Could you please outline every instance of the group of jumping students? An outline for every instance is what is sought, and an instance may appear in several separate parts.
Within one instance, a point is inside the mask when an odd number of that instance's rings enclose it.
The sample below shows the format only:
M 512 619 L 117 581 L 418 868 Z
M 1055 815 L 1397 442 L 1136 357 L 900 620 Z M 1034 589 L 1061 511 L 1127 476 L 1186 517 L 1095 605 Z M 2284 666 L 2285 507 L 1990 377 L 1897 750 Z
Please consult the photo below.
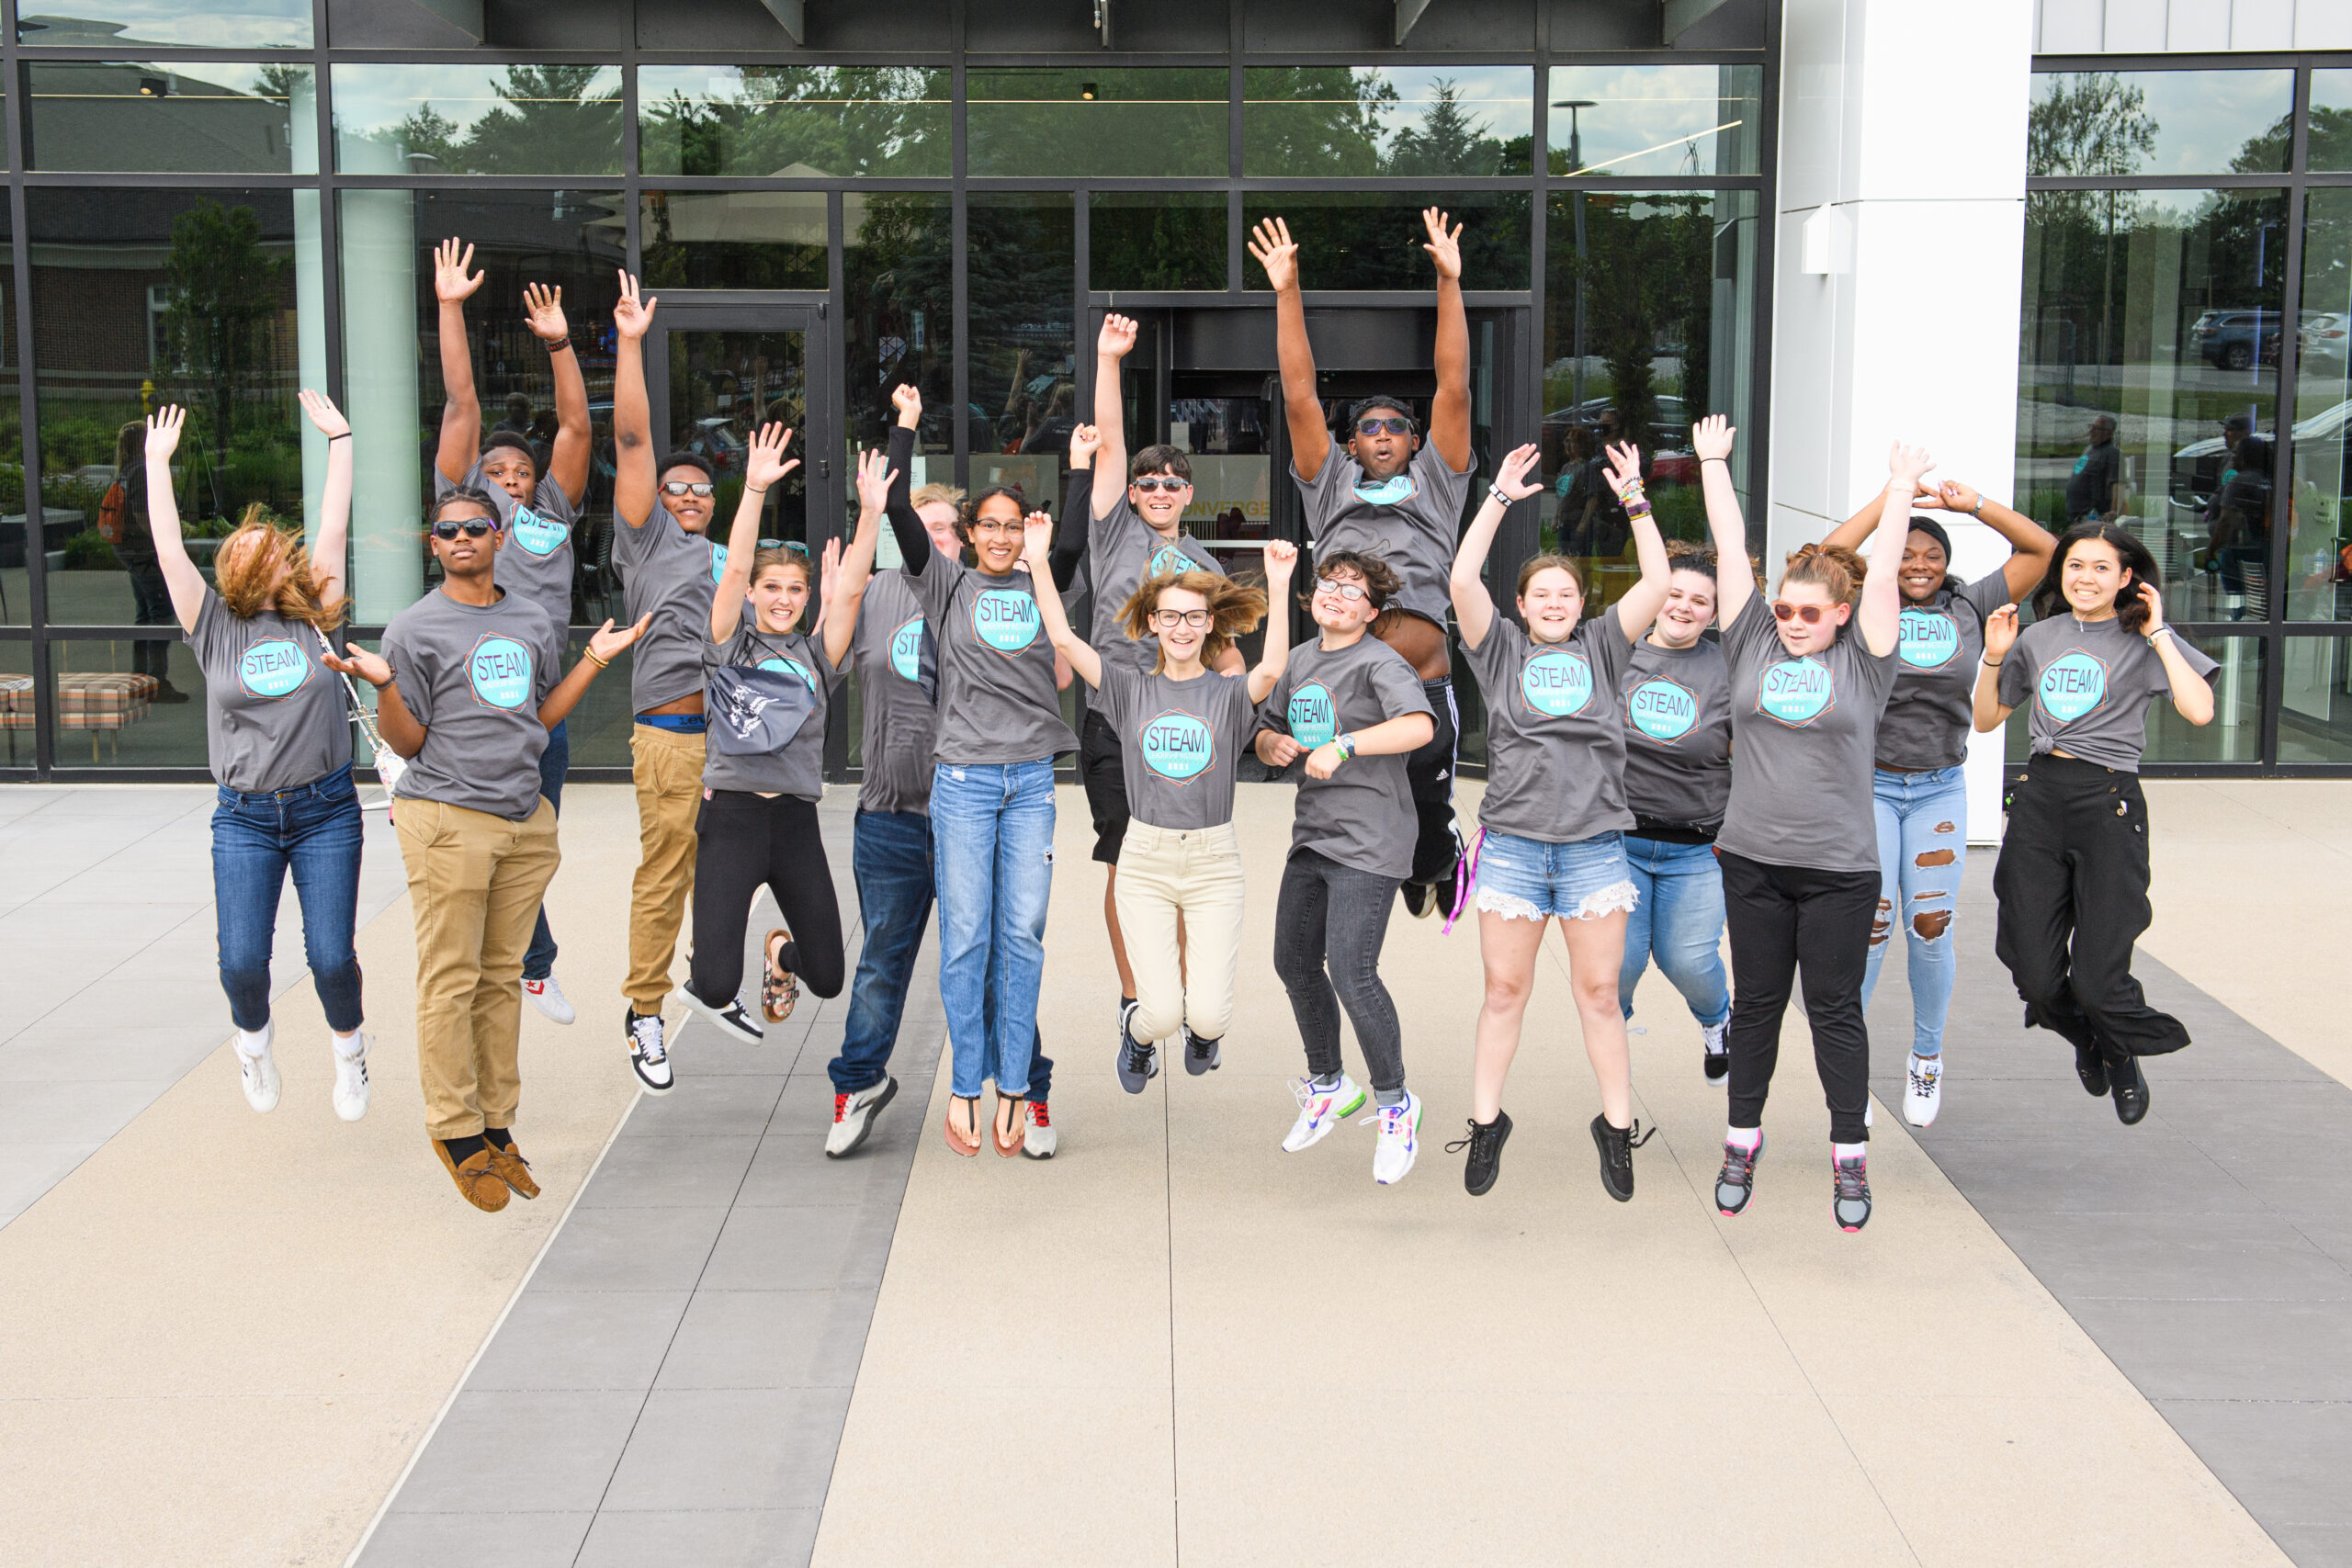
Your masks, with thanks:
M 1181 525 L 1193 489 L 1182 450 L 1125 451 L 1119 385 L 1136 324 L 1110 314 L 1098 341 L 1095 423 L 1076 429 L 1060 524 L 1012 489 L 910 488 L 921 395 L 900 385 L 888 449 L 858 456 L 856 529 L 821 553 L 759 540 L 767 493 L 796 464 L 780 424 L 756 429 L 724 546 L 712 539 L 718 475 L 694 453 L 654 453 L 640 345 L 656 307 L 624 273 L 616 310 L 616 546 L 628 624 L 605 623 L 565 673 L 573 520 L 586 483 L 587 400 L 557 290 L 529 288 L 526 321 L 552 355 L 560 428 L 549 448 L 480 424 L 462 306 L 481 281 L 457 241 L 435 249 L 446 409 L 426 530 L 442 583 L 392 620 L 379 652 L 336 648 L 352 479 L 348 425 L 322 396 L 302 395 L 330 456 L 313 542 L 251 516 L 221 545 L 209 583 L 181 544 L 170 467 L 180 412 L 147 422 L 147 493 L 163 568 L 208 686 L 221 969 L 244 1093 L 258 1111 L 279 1100 L 268 999 L 269 932 L 290 869 L 336 1064 L 334 1110 L 353 1121 L 368 1107 L 367 1043 L 353 934 L 360 836 L 344 688 L 366 682 L 416 917 L 419 1065 L 433 1149 L 467 1200 L 491 1212 L 538 1191 L 515 1140 L 521 1002 L 571 1023 L 541 901 L 557 864 L 564 718 L 611 659 L 629 649 L 639 831 L 622 1032 L 646 1092 L 675 1085 L 663 1010 L 688 899 L 695 941 L 678 999 L 728 1037 L 755 1043 L 808 992 L 850 998 L 825 1154 L 849 1155 L 898 1091 L 887 1070 L 933 900 L 952 1077 L 942 1136 L 956 1154 L 1051 1158 L 1057 1145 L 1037 1011 L 1053 864 L 1056 759 L 1079 753 L 1120 983 L 1115 1071 L 1138 1094 L 1172 1054 L 1195 1076 L 1217 1068 L 1233 1016 L 1246 877 L 1232 819 L 1241 755 L 1299 775 L 1272 953 L 1306 1051 L 1285 1151 L 1306 1151 L 1373 1100 L 1378 1183 L 1413 1168 L 1424 1118 L 1378 961 L 1396 902 L 1416 917 L 1476 908 L 1486 983 L 1475 1031 L 1464 1185 L 1488 1193 L 1512 1126 L 1502 1102 L 1547 922 L 1557 920 L 1600 1107 L 1591 1124 L 1604 1190 L 1630 1201 L 1637 1146 L 1626 1032 L 1638 980 L 1654 958 L 1700 1025 L 1704 1078 L 1729 1091 L 1717 1207 L 1736 1216 L 1752 1199 L 1782 1016 L 1799 980 L 1831 1122 L 1833 1218 L 1850 1232 L 1869 1220 L 1867 1005 L 1889 946 L 1905 945 L 1914 1019 L 1904 1113 L 1921 1127 L 1938 1115 L 1966 823 L 1965 741 L 2028 705 L 2031 759 L 2013 795 L 1997 872 L 1997 949 L 2036 1023 L 2074 1043 L 2081 1083 L 2134 1124 L 2149 1106 L 2141 1059 L 2188 1043 L 2131 976 L 2132 943 L 2150 920 L 2145 810 L 2136 774 L 2151 700 L 2210 723 L 2211 662 L 2165 626 L 2155 562 L 2130 533 L 2088 522 L 2060 536 L 1959 482 L 1926 485 L 1927 454 L 1897 445 L 1884 491 L 1758 592 L 1719 416 L 1692 428 L 1712 547 L 1662 539 L 1632 446 L 1610 447 L 1608 479 L 1630 523 L 1640 578 L 1603 609 L 1576 560 L 1540 554 L 1519 570 L 1512 620 L 1486 586 L 1488 553 L 1508 509 L 1538 493 L 1536 446 L 1509 452 L 1464 532 L 1473 457 L 1458 225 L 1423 214 L 1438 288 L 1435 392 L 1425 430 L 1403 398 L 1363 399 L 1335 445 L 1317 390 L 1293 242 L 1279 218 L 1256 225 L 1248 246 L 1274 290 L 1285 413 L 1314 559 L 1303 596 L 1317 636 L 1289 646 L 1295 546 L 1268 543 L 1260 581 L 1234 578 Z M 860 680 L 864 771 L 852 840 L 864 938 L 854 978 L 817 812 L 828 714 L 849 673 Z M 1457 829 L 1448 613 L 1487 702 L 1489 773 L 1473 842 Z M 1997 570 L 1963 582 L 1938 512 L 1978 519 L 2012 547 Z M 742 999 L 750 910 L 765 886 L 782 921 L 761 941 L 757 1001 Z M 1063 604 L 1084 563 L 1092 603 L 1082 634 Z M 1090 689 L 1082 738 L 1060 716 L 1071 679 Z M 1370 1090 L 1342 1064 L 1340 1011 L 1353 1026 Z M 903 565 L 875 568 L 886 525 Z

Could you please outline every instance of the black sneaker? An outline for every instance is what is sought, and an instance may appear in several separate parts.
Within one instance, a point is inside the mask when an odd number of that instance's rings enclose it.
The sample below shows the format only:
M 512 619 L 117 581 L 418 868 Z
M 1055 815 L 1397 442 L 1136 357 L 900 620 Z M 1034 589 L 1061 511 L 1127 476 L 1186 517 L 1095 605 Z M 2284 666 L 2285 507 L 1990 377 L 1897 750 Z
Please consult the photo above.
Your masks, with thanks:
M 1619 1202 L 1629 1201 L 1634 1193 L 1634 1181 L 1631 1154 L 1656 1134 L 1654 1127 L 1645 1134 L 1640 1129 L 1637 1118 L 1630 1127 L 1619 1130 L 1607 1122 L 1604 1115 L 1595 1115 L 1590 1129 L 1600 1153 L 1600 1177 L 1605 1190 Z
M 680 986 L 675 993 L 691 1010 L 711 1023 L 722 1032 L 742 1043 L 759 1045 L 764 1043 L 763 1031 L 744 1007 L 739 998 L 730 998 L 723 1004 L 714 1004 L 696 996 L 688 986 Z
M 2144 1118 L 2150 1106 L 2149 1087 L 2136 1057 L 2125 1051 L 2104 1047 L 2101 1052 L 2118 1119 L 2125 1125 L 2135 1125 Z
M 2109 1081 L 2107 1065 L 2096 1046 L 2085 1047 L 2079 1045 L 2076 1049 L 2075 1064 L 2079 1078 L 2086 1091 L 2095 1098 L 2106 1098 L 2109 1092 Z
M 1118 1076 L 1123 1088 L 1130 1094 L 1139 1094 L 1159 1070 L 1157 1045 L 1135 1041 L 1125 1028 L 1126 1018 L 1136 1006 L 1132 1000 L 1124 1004 L 1122 1009 L 1121 1048 L 1117 1060 Z
M 1465 1189 L 1471 1196 L 1484 1196 L 1498 1180 L 1501 1150 L 1513 1127 L 1508 1114 L 1498 1110 L 1495 1120 L 1488 1124 L 1468 1120 L 1466 1136 L 1445 1145 L 1447 1154 L 1468 1148 L 1464 1172 Z
M 1202 1076 L 1221 1066 L 1221 1039 L 1204 1039 L 1194 1036 L 1187 1027 L 1184 1031 L 1185 1051 L 1184 1065 L 1189 1076 Z
M 1867 1179 L 1867 1156 L 1833 1160 L 1833 1215 L 1840 1228 L 1849 1233 L 1859 1232 L 1869 1221 L 1871 1212 L 1871 1194 Z
M 1727 1084 L 1729 1070 L 1729 1058 L 1726 1038 L 1728 1021 L 1712 1026 L 1702 1026 L 1704 1081 L 1711 1087 L 1721 1088 Z
M 1417 919 L 1429 918 L 1434 914 L 1439 901 L 1437 887 L 1433 884 L 1408 881 L 1400 884 L 1400 895 L 1408 913 Z
M 1753 1150 L 1727 1142 L 1724 1146 L 1724 1160 L 1715 1185 L 1715 1197 L 1719 1211 L 1724 1217 L 1736 1217 L 1744 1211 L 1752 1197 L 1755 1167 L 1764 1152 L 1765 1141 L 1760 1134 Z

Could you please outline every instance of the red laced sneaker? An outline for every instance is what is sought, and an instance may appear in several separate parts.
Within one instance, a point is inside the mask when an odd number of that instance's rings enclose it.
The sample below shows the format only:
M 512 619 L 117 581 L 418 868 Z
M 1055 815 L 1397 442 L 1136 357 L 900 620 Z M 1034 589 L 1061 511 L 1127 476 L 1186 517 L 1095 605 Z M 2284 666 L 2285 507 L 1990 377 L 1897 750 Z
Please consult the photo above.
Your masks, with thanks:
M 1046 1102 L 1040 1100 L 1028 1100 L 1023 1104 L 1025 1125 L 1023 1150 L 1023 1155 L 1032 1159 L 1049 1159 L 1055 1155 L 1057 1145 L 1057 1134 L 1052 1125 Z

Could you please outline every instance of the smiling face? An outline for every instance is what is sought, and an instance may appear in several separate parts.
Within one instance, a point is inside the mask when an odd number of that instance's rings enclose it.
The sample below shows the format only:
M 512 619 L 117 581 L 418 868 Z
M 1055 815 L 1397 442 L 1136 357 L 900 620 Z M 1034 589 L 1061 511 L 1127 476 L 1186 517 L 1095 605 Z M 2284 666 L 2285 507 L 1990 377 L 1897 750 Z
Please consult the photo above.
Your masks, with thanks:
M 518 502 L 528 504 L 537 491 L 537 476 L 535 464 L 529 455 L 513 446 L 502 445 L 490 449 L 481 461 L 482 476 Z
M 1566 641 L 1574 631 L 1580 616 L 1582 595 L 1573 576 L 1566 569 L 1549 566 L 1530 579 L 1517 603 L 1532 640 L 1542 645 Z
M 1783 583 L 1779 602 L 1800 611 L 1787 619 L 1776 619 L 1776 628 L 1785 649 L 1793 656 L 1802 657 L 1819 653 L 1834 643 L 1838 631 L 1850 616 L 1850 605 L 1832 600 L 1827 588 L 1815 582 Z M 1824 613 L 1809 624 L 1802 613 L 1809 607 L 1817 608 Z
M 1157 474 L 1136 476 L 1155 479 L 1161 481 L 1148 491 L 1131 482 L 1128 491 L 1128 500 L 1131 506 L 1154 531 L 1165 536 L 1171 536 L 1177 532 L 1183 510 L 1192 499 L 1193 490 L 1191 481 L 1161 469 Z M 1166 488 L 1171 480 L 1177 488 Z
M 1311 616 L 1321 629 L 1342 634 L 1359 633 L 1381 614 L 1368 592 L 1352 599 L 1338 590 L 1349 584 L 1363 590 L 1365 582 L 1361 574 L 1350 567 L 1340 567 L 1318 575 L 1311 603 Z
M 1910 602 L 1923 603 L 1932 599 L 1941 587 L 1948 572 L 1949 559 L 1943 547 L 1930 535 L 1914 530 L 1906 536 L 1899 577 L 1902 596 Z
M 2075 614 L 2087 618 L 2102 618 L 2112 611 L 2119 594 L 2128 583 L 2131 576 L 2115 547 L 2102 540 L 2087 539 L 2076 542 L 2068 550 L 2062 567 L 2062 592 Z
M 1206 617 L 1209 608 L 1205 595 L 1193 590 L 1172 586 L 1160 592 L 1154 608 L 1151 628 L 1159 639 L 1164 667 L 1191 666 L 1200 662 L 1203 646 L 1211 629 L 1205 618 L 1194 625 L 1187 616 Z
M 1667 600 L 1657 617 L 1655 640 L 1667 648 L 1682 649 L 1694 646 L 1715 615 L 1717 585 L 1714 579 L 1701 571 L 1679 570 L 1670 574 Z
M 1022 553 L 1024 527 L 1021 506 L 1009 495 L 1000 494 L 988 497 L 980 503 L 969 531 L 978 570 L 994 576 L 1012 572 Z
M 748 597 L 753 608 L 756 629 L 773 636 L 789 633 L 798 622 L 811 592 L 808 568 L 805 562 L 789 562 L 763 568 L 749 587 Z
M 917 514 L 936 550 L 952 558 L 959 558 L 963 544 L 956 534 L 957 508 L 953 502 L 933 501 L 917 508 Z
M 706 531 L 714 513 L 715 494 L 697 496 L 690 490 L 684 495 L 671 493 L 667 488 L 672 482 L 689 486 L 711 483 L 710 476 L 697 467 L 688 464 L 677 464 L 661 475 L 663 490 L 658 499 L 686 532 L 698 534 Z
M 478 502 L 452 502 L 441 508 L 433 525 L 428 525 L 428 539 L 434 554 L 447 576 L 454 580 L 469 580 L 490 576 L 497 550 L 503 547 L 504 536 L 492 511 Z M 444 539 L 431 530 L 435 525 L 458 525 L 456 538 Z M 492 525 L 480 538 L 467 532 L 465 525 L 483 522 Z
M 1367 434 L 1362 428 L 1363 422 L 1406 420 L 1409 424 L 1410 412 L 1378 403 L 1359 411 L 1350 433 L 1349 449 L 1369 479 L 1384 480 L 1405 471 L 1419 444 L 1417 435 L 1383 429 Z

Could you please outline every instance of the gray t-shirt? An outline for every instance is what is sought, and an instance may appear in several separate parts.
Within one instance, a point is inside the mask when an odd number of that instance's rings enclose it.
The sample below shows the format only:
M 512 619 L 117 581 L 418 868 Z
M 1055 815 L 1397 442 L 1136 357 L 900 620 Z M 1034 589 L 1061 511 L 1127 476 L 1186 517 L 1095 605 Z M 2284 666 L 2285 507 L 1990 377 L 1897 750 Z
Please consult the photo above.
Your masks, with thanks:
M 213 590 L 207 586 L 195 627 L 186 637 L 206 682 L 209 766 L 218 783 L 240 793 L 263 793 L 310 784 L 353 761 L 352 741 L 342 681 L 317 660 L 322 646 L 314 627 L 267 610 L 249 618 L 235 615 Z
M 1628 807 L 1639 818 L 1712 833 L 1723 821 L 1731 785 L 1732 724 L 1729 672 L 1719 644 L 1703 639 L 1686 649 L 1663 649 L 1645 638 L 1634 645 L 1622 686 L 1627 734 L 1624 781 Z
M 560 681 L 563 636 L 546 612 L 511 591 L 489 606 L 470 606 L 435 590 L 396 615 L 385 631 L 381 646 L 407 709 L 427 730 L 424 744 L 398 781 L 397 795 L 482 811 L 515 822 L 528 819 L 540 800 L 539 761 L 548 732 L 537 715 L 539 705 Z
M 1488 784 L 1480 810 L 1481 824 L 1489 830 L 1547 842 L 1570 843 L 1634 827 L 1623 780 L 1626 743 L 1621 715 L 1621 681 L 1632 649 L 1614 609 L 1582 621 L 1564 644 L 1536 644 L 1521 626 L 1497 614 L 1483 641 L 1465 651 L 1486 700 L 1489 757 Z
M 1232 820 L 1237 759 L 1257 732 L 1255 709 L 1248 695 L 1248 677 L 1209 671 L 1186 682 L 1105 660 L 1097 705 L 1120 739 L 1127 798 L 1134 819 L 1159 829 L 1188 830 L 1220 825 Z
M 933 550 L 921 575 L 910 578 L 939 644 L 939 716 L 934 762 L 987 765 L 1034 761 L 1077 750 L 1077 741 L 1061 717 L 1053 649 L 1025 572 L 989 576 Z
M 461 482 L 487 493 L 496 505 L 506 536 L 493 562 L 496 583 L 542 607 L 559 626 L 569 626 L 571 613 L 574 558 L 571 535 L 578 513 L 556 480 L 541 477 L 529 505 L 523 505 L 484 475 L 479 459 Z M 436 467 L 434 471 L 435 499 L 455 489 Z
M 789 742 L 779 752 L 741 755 L 723 750 L 715 739 L 706 744 L 705 789 L 790 795 L 814 801 L 823 797 L 823 754 L 831 698 L 842 677 L 826 660 L 821 639 L 798 631 L 775 637 L 752 628 L 748 606 L 745 618 L 723 643 L 706 638 L 703 656 L 707 664 L 725 664 L 797 678 L 814 698 L 814 705 Z
M 616 519 L 612 554 L 623 578 L 627 624 L 650 613 L 651 620 L 645 634 L 630 650 L 632 710 L 641 714 L 701 691 L 703 648 L 707 637 L 714 587 L 725 569 L 726 547 L 683 528 L 666 507 L 658 504 L 643 526 L 631 527 L 625 519 Z
M 1342 734 L 1409 714 L 1433 714 L 1416 672 L 1401 655 L 1367 634 L 1347 648 L 1327 651 L 1317 639 L 1291 651 L 1284 674 L 1261 706 L 1253 730 L 1272 729 L 1285 733 L 1310 750 Z M 1310 778 L 1300 769 L 1292 851 L 1312 850 L 1339 863 L 1382 876 L 1402 878 L 1410 873 L 1419 824 L 1407 776 L 1407 753 L 1349 758 L 1326 781 Z
M 2085 624 L 2069 612 L 2027 626 L 2000 668 L 1997 692 L 2001 704 L 2015 708 L 2030 704 L 2030 752 L 2038 755 L 2062 750 L 2070 757 L 2123 772 L 2137 773 L 2145 744 L 2146 711 L 2152 700 L 2171 691 L 2170 681 L 2158 654 L 2141 635 L 2125 630 L 2117 617 Z M 2219 665 L 2177 633 L 2173 639 L 2186 662 L 2200 676 L 2210 678 Z
M 1964 761 L 1972 721 L 1975 677 L 1983 653 L 1983 623 L 1991 611 L 2009 602 L 2004 572 L 1997 570 L 1955 591 L 1947 586 L 1924 604 L 1905 601 L 1902 608 L 1898 672 L 1881 720 L 1876 761 L 1878 767 L 1911 771 L 1955 767 Z
M 863 782 L 858 801 L 861 810 L 878 813 L 926 815 L 934 758 L 938 680 L 936 646 L 913 583 L 896 569 L 875 572 L 865 590 L 849 654 L 850 667 L 858 681 L 861 706 Z
M 1385 560 L 1402 583 L 1393 604 L 1443 627 L 1450 607 L 1449 576 L 1471 474 L 1454 472 L 1426 441 L 1413 457 L 1406 471 L 1381 484 L 1370 484 L 1358 462 L 1335 442 L 1316 479 L 1308 480 L 1292 472 L 1302 491 L 1307 529 L 1317 554 L 1348 549 Z
M 1722 637 L 1731 678 L 1733 726 L 1737 759 L 1718 847 L 1762 863 L 1832 872 L 1877 872 L 1873 786 L 1878 722 L 1900 660 L 1897 652 L 1873 656 L 1850 621 L 1826 650 L 1800 660 L 1790 655 L 1778 636 L 1770 602 L 1760 592 L 1751 596 Z
M 1088 539 L 1088 560 L 1092 599 L 1091 646 L 1106 661 L 1117 660 L 1148 671 L 1158 660 L 1158 640 L 1154 636 L 1130 642 L 1124 623 L 1127 604 L 1141 582 L 1151 577 L 1190 570 L 1227 576 L 1206 547 L 1181 531 L 1174 540 L 1164 540 L 1136 514 L 1123 492 L 1109 514 L 1092 519 Z

